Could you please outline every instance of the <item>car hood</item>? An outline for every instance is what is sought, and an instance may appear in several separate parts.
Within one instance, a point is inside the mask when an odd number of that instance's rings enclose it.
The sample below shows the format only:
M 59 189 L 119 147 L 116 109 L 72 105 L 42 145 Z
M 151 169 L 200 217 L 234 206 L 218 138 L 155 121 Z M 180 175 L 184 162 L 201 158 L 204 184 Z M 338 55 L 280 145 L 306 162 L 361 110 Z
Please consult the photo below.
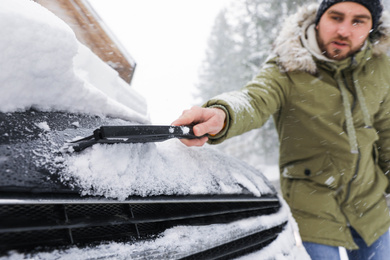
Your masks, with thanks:
M 70 151 L 66 148 L 69 141 L 92 134 L 93 130 L 103 125 L 127 125 L 136 123 L 112 118 L 57 112 L 43 112 L 30 110 L 25 112 L 0 113 L 0 190 L 10 192 L 17 191 L 41 193 L 53 192 L 58 193 L 77 193 L 83 195 L 101 196 L 123 200 L 130 196 L 193 195 L 202 195 L 250 194 L 258 197 L 275 193 L 274 189 L 263 175 L 252 167 L 232 157 L 226 155 L 210 147 L 200 148 L 188 148 L 176 140 L 172 140 L 160 143 L 132 144 L 97 144 L 78 153 Z

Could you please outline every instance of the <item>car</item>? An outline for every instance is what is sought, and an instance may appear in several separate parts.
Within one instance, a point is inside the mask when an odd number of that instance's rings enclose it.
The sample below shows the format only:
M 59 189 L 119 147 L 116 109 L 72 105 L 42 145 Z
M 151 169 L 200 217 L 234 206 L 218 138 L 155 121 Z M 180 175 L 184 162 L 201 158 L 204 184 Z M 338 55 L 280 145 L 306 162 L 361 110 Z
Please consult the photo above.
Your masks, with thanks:
M 103 193 L 106 186 L 85 188 L 77 175 L 67 175 L 68 168 L 66 163 L 77 157 L 92 156 L 105 150 L 120 152 L 147 149 L 157 149 L 154 144 L 116 144 L 96 144 L 79 152 L 67 153 L 67 143 L 76 137 L 87 133 L 101 125 L 124 124 L 123 120 L 96 117 L 60 112 L 46 112 L 30 110 L 24 112 L 0 113 L 1 144 L 0 149 L 0 214 L 1 252 L 6 255 L 12 250 L 37 253 L 41 251 L 70 248 L 77 246 L 89 251 L 99 245 L 115 241 L 136 245 L 145 240 L 152 246 L 152 240 L 163 240 L 162 233 L 171 229 L 188 227 L 188 232 L 195 228 L 200 233 L 204 232 L 205 238 L 212 236 L 212 242 L 197 237 L 190 248 L 180 250 L 181 239 L 168 239 L 172 246 L 153 252 L 156 256 L 172 259 L 181 258 L 202 259 L 222 255 L 227 259 L 261 249 L 276 239 L 280 233 L 291 228 L 286 210 L 275 190 L 263 176 L 252 168 L 239 161 L 224 155 L 215 150 L 203 149 L 202 156 L 198 150 L 190 152 L 191 156 L 198 155 L 194 160 L 201 159 L 211 169 L 227 167 L 218 164 L 222 162 L 228 165 L 230 173 L 222 174 L 217 170 L 198 177 L 210 181 L 208 175 L 215 179 L 213 184 L 205 190 L 193 188 L 203 183 L 194 181 L 184 188 L 172 183 L 172 192 L 170 187 L 154 189 L 162 180 L 149 180 L 151 186 L 143 184 L 144 191 L 132 191 L 130 186 L 123 184 L 127 197 L 113 193 Z M 150 163 L 162 163 L 163 159 L 158 159 L 154 157 L 144 160 L 131 157 L 128 164 L 133 163 L 140 175 L 154 176 Z M 180 177 L 192 179 L 200 171 L 206 171 L 201 167 L 181 172 L 182 168 L 176 167 L 179 173 L 165 174 L 174 178 Z M 265 225 L 260 222 L 247 230 L 236 230 L 240 222 L 260 220 L 264 218 L 275 223 Z M 187 149 L 173 141 L 168 141 L 165 146 L 182 153 Z M 143 259 L 150 254 L 150 248 L 136 251 L 137 256 Z M 161 169 L 153 169 L 158 175 L 167 170 L 176 170 L 166 165 L 160 165 Z M 182 164 L 192 166 L 187 156 L 177 155 L 172 160 L 188 160 Z M 219 178 L 225 178 L 232 174 L 237 176 L 230 182 Z M 210 228 L 214 233 L 217 228 L 222 228 L 220 236 L 210 233 Z M 210 164 L 211 159 L 207 161 L 206 156 L 215 159 L 215 165 Z M 121 163 L 112 159 L 112 164 Z M 261 192 L 255 185 L 262 187 Z M 45 122 L 43 127 L 38 122 Z M 115 175 L 114 168 L 111 174 Z
M 16 26 L 1 27 L 1 33 L 10 37 L 0 39 L 0 43 L 7 46 L 1 64 L 3 69 L 0 73 L 0 259 L 190 259 L 223 259 L 244 258 L 263 259 L 281 257 L 288 259 L 309 259 L 299 240 L 298 230 L 287 205 L 272 185 L 259 171 L 239 160 L 210 147 L 189 148 L 180 143 L 176 138 L 195 138 L 191 133 L 191 126 L 174 127 L 153 125 L 149 122 L 143 98 L 126 84 L 115 72 L 75 38 L 68 26 L 45 9 L 33 2 L 21 0 L 7 0 L 0 4 L 0 17 L 7 23 Z M 132 128 L 142 139 L 127 136 Z M 158 137 L 149 133 L 156 130 Z

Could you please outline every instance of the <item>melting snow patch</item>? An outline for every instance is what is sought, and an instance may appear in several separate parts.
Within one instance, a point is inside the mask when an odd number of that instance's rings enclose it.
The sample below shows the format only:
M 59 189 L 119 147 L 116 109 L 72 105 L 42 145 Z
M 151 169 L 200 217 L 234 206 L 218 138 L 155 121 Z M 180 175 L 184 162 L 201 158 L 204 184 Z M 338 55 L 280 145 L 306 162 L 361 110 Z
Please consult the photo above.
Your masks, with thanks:
M 75 122 L 71 123 L 71 125 L 77 128 L 81 127 L 80 126 L 80 123 L 78 122 Z
M 49 132 L 50 130 L 50 128 L 47 122 L 42 122 L 38 123 L 35 123 L 35 125 L 46 132 Z

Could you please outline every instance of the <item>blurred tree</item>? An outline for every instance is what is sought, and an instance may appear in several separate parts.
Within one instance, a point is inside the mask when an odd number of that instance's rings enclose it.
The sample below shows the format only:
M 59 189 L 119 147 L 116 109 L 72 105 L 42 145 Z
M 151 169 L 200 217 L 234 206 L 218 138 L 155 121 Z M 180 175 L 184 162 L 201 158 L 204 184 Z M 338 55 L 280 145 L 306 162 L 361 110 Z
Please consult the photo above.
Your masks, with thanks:
M 232 90 L 237 88 L 237 85 L 241 85 L 241 82 L 237 82 L 237 75 L 233 76 L 235 64 L 239 62 L 240 57 L 236 51 L 237 44 L 232 37 L 232 26 L 228 24 L 226 17 L 226 10 L 222 10 L 217 17 L 208 41 L 208 48 L 206 51 L 206 57 L 199 72 L 199 82 L 197 86 L 198 93 L 197 97 L 205 100 L 223 92 Z
M 217 16 L 209 38 L 205 59 L 200 68 L 196 97 L 200 103 L 223 92 L 237 90 L 243 86 L 257 74 L 262 64 L 271 52 L 272 43 L 280 29 L 283 22 L 287 15 L 295 12 L 298 7 L 305 3 L 314 2 L 309 0 L 235 0 Z M 256 167 L 260 164 L 275 164 L 278 160 L 278 138 L 271 119 L 260 129 L 254 130 L 241 136 L 230 139 L 217 147 L 228 153 L 246 161 Z

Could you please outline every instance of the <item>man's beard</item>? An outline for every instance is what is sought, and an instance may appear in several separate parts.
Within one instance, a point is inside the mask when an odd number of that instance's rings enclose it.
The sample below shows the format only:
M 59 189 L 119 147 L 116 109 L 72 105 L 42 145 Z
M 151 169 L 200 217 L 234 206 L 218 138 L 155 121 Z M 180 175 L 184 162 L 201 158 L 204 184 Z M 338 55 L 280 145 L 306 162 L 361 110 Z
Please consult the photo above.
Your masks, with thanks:
M 343 59 L 349 56 L 350 52 L 349 51 L 345 57 L 338 56 L 341 55 L 342 51 L 339 49 L 335 48 L 334 50 L 333 48 L 333 53 L 332 57 L 327 57 L 330 58 L 337 60 L 342 59 Z M 330 53 L 329 53 L 325 51 L 325 55 L 330 56 L 331 56 Z
M 350 48 L 348 52 L 344 53 L 341 49 L 337 48 L 330 49 L 333 48 L 328 46 L 333 42 L 348 42 L 349 46 L 351 46 L 352 45 L 348 39 L 339 37 L 339 38 L 331 40 L 327 46 L 321 39 L 317 39 L 319 47 L 323 55 L 330 59 L 337 60 L 339 61 L 347 58 L 351 56 L 355 53 L 357 52 L 361 49 L 361 45 L 359 48 L 355 49 Z M 332 51 L 327 51 L 330 50 Z

